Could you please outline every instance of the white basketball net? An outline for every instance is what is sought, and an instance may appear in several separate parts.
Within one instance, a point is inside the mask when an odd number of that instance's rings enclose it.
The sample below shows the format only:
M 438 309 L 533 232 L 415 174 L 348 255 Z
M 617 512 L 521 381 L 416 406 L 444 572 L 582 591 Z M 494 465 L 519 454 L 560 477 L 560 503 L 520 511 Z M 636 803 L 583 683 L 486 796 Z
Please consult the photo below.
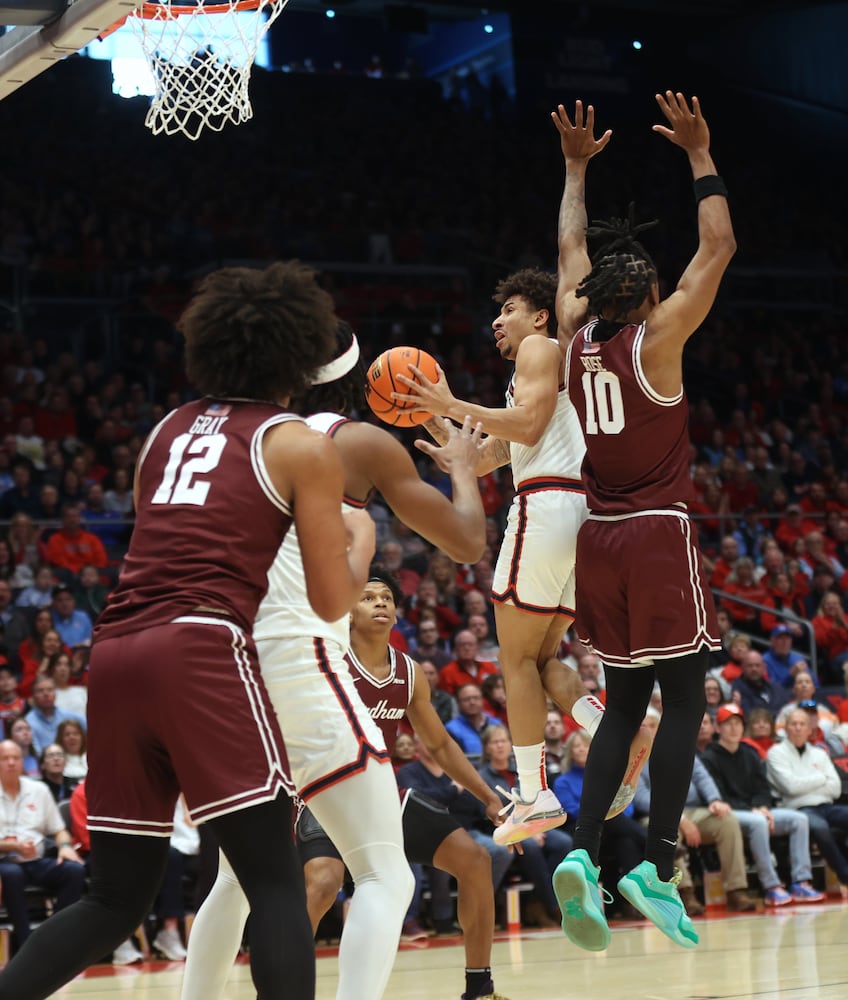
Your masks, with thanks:
M 205 127 L 220 132 L 227 123 L 242 124 L 253 117 L 248 90 L 250 74 L 259 44 L 272 23 L 287 4 L 288 0 L 200 0 L 192 4 L 163 1 L 159 3 L 145 3 L 126 19 L 141 44 L 153 75 L 155 90 L 144 124 L 155 134 L 182 134 L 195 141 Z

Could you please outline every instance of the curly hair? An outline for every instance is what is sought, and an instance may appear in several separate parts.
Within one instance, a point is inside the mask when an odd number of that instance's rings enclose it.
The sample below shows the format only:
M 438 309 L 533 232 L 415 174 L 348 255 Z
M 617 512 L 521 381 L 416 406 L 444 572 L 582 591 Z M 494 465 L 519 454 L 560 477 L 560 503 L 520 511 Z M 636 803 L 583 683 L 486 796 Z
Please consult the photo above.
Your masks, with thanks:
M 311 386 L 290 405 L 298 413 L 304 415 L 326 412 L 338 413 L 347 416 L 363 410 L 366 404 L 365 389 L 367 378 L 365 365 L 361 356 L 349 372 L 332 382 Z M 338 320 L 334 353 L 331 360 L 341 356 L 350 346 L 355 335 L 349 324 L 343 320 Z
M 602 323 L 618 329 L 630 311 L 640 306 L 647 296 L 651 286 L 657 279 L 657 269 L 651 257 L 636 238 L 639 233 L 657 224 L 657 220 L 639 224 L 635 223 L 635 204 L 630 202 L 627 217 L 593 222 L 587 231 L 587 239 L 596 245 L 591 256 L 592 268 L 576 289 L 575 296 L 588 298 L 590 312 L 601 317 Z
M 177 324 L 186 341 L 186 372 L 195 389 L 205 395 L 275 401 L 305 392 L 315 371 L 332 357 L 335 348 L 337 321 L 331 296 L 317 285 L 315 271 L 295 261 L 275 263 L 262 270 L 244 267 L 223 268 L 206 276 Z
M 556 300 L 557 280 L 555 276 L 538 268 L 527 268 L 515 272 L 500 281 L 495 288 L 493 300 L 500 305 L 513 296 L 521 297 L 535 310 L 546 309 L 548 313 L 547 329 L 551 336 L 556 336 L 557 329 L 556 310 Z

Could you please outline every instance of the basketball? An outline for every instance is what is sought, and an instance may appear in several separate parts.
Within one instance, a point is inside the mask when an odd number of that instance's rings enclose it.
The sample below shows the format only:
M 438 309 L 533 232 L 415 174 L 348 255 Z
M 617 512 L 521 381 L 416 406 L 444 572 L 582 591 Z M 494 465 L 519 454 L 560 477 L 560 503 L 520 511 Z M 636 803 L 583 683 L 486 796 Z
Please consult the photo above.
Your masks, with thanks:
M 393 347 L 382 353 L 371 365 L 367 373 L 366 398 L 372 412 L 386 423 L 400 427 L 409 427 L 426 423 L 433 415 L 426 412 L 412 412 L 413 404 L 392 399 L 392 392 L 406 392 L 409 388 L 397 379 L 398 374 L 414 378 L 407 365 L 412 364 L 419 368 L 427 378 L 434 382 L 438 380 L 437 363 L 430 354 L 416 347 Z

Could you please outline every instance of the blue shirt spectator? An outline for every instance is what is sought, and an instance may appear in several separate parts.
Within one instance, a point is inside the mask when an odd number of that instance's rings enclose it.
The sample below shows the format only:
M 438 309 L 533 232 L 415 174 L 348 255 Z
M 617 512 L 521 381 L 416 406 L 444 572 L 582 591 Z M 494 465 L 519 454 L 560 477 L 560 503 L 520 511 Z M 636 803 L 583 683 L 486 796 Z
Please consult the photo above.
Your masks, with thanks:
M 59 634 L 64 644 L 71 648 L 75 646 L 87 644 L 91 642 L 93 626 L 90 616 L 85 612 L 76 608 L 73 592 L 67 584 L 58 584 L 53 589 L 52 615 L 54 627 Z
M 804 657 L 792 649 L 793 634 L 788 625 L 781 624 L 773 628 L 770 634 L 770 649 L 762 655 L 768 672 L 769 678 L 773 683 L 788 689 L 792 687 L 795 674 L 800 670 L 812 674 Z M 813 677 L 814 683 L 818 684 L 817 679 Z
M 24 716 L 32 731 L 32 743 L 34 751 L 40 756 L 46 746 L 56 742 L 57 730 L 61 722 L 70 719 L 77 721 L 85 728 L 86 720 L 77 714 L 65 711 L 56 707 L 56 695 L 54 682 L 50 677 L 42 676 L 34 682 L 32 690 L 32 700 L 34 707 Z

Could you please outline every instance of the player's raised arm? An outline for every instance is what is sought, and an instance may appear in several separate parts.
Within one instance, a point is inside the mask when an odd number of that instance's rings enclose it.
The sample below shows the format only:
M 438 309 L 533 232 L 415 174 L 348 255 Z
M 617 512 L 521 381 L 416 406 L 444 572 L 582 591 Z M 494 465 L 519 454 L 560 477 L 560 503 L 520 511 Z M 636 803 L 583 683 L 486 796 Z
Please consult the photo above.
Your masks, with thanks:
M 558 227 L 558 282 L 556 303 L 559 345 L 564 349 L 586 318 L 586 300 L 575 297 L 576 288 L 591 268 L 586 241 L 587 219 L 585 204 L 585 177 L 589 160 L 604 149 L 613 134 L 609 129 L 597 140 L 594 135 L 594 107 L 590 105 L 584 110 L 582 101 L 577 100 L 573 122 L 561 103 L 551 117 L 559 134 L 566 172 L 565 184 L 559 212 Z
M 688 157 L 694 181 L 694 192 L 698 210 L 699 244 L 695 254 L 680 279 L 675 292 L 657 306 L 647 321 L 645 351 L 650 364 L 678 357 L 687 339 L 700 326 L 713 304 L 722 277 L 736 249 L 724 181 L 718 176 L 710 151 L 710 134 L 697 97 L 691 98 L 691 107 L 682 93 L 668 92 L 656 95 L 657 102 L 669 125 L 654 125 L 653 130 L 684 150 Z

